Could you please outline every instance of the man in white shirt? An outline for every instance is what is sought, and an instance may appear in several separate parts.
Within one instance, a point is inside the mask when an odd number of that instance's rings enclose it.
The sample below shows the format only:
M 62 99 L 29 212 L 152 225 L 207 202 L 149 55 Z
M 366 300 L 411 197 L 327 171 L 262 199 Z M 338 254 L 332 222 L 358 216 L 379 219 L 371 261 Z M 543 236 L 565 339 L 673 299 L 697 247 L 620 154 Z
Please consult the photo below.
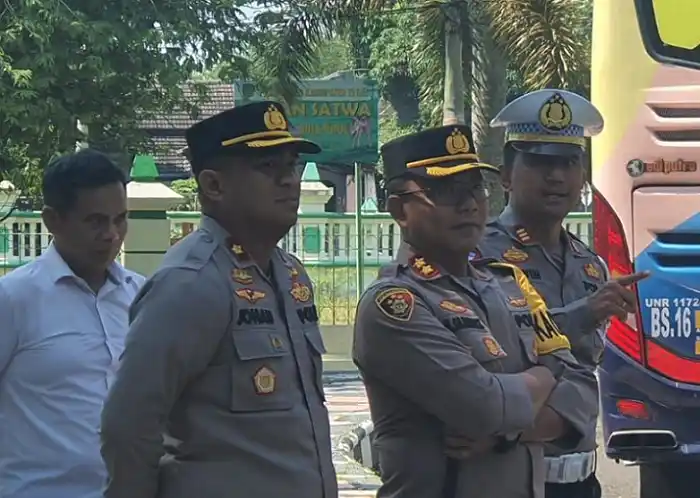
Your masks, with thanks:
M 102 405 L 115 374 L 128 328 L 128 308 L 145 279 L 114 262 L 127 230 L 126 175 L 109 158 L 98 152 L 88 149 L 54 160 L 45 171 L 42 188 L 45 207 L 42 214 L 45 225 L 53 236 L 53 242 L 39 258 L 0 279 L 0 498 L 101 498 L 106 475 L 99 449 L 99 424 Z

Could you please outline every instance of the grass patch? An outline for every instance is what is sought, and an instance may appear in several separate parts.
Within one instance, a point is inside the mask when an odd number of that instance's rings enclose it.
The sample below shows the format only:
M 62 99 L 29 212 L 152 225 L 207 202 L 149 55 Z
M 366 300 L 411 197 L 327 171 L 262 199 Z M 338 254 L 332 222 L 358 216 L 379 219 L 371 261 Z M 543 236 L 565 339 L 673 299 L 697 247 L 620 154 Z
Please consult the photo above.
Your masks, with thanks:
M 306 264 L 306 269 L 314 285 L 316 305 L 319 313 L 319 317 L 321 325 L 347 325 L 353 323 L 357 304 L 357 269 L 352 266 L 333 266 L 323 267 Z M 376 279 L 379 268 L 378 264 L 363 268 L 363 272 L 365 288 Z

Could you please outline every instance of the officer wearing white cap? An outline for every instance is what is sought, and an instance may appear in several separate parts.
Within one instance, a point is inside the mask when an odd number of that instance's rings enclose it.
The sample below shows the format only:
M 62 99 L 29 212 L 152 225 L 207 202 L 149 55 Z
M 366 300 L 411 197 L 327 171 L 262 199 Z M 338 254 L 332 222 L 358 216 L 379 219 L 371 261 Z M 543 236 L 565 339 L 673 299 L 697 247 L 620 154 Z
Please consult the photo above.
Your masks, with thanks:
M 520 267 L 545 299 L 562 331 L 569 337 L 574 357 L 593 372 L 601 359 L 606 322 L 613 316 L 625 317 L 633 311 L 634 295 L 626 287 L 647 275 L 635 274 L 616 281 L 609 281 L 606 265 L 587 245 L 561 226 L 565 218 L 576 207 L 586 178 L 585 163 L 588 138 L 601 132 L 604 124 L 601 114 L 588 100 L 572 92 L 554 89 L 546 89 L 526 94 L 508 104 L 492 121 L 492 127 L 505 127 L 504 165 L 501 172 L 503 185 L 508 197 L 508 205 L 500 216 L 488 224 L 481 243 L 473 257 L 497 258 Z M 586 435 L 575 448 L 565 446 L 558 440 L 546 446 L 546 498 L 600 498 L 600 485 L 595 475 L 596 426 L 594 418 Z

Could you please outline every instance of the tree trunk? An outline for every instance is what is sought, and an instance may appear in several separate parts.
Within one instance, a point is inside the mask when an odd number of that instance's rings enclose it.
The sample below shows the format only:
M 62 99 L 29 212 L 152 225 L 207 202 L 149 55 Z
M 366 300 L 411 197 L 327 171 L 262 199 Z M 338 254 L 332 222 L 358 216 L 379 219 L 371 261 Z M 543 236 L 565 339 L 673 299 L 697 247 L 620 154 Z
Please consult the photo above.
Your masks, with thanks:
M 506 78 L 506 70 L 507 64 L 503 53 L 497 46 L 493 39 L 490 20 L 482 18 L 479 24 L 483 27 L 480 33 L 480 42 L 475 50 L 476 61 L 472 89 L 472 127 L 476 149 L 482 161 L 495 165 L 501 165 L 504 136 L 503 128 L 493 128 L 489 126 L 491 120 L 501 109 L 505 105 L 508 88 Z M 490 194 L 489 211 L 491 216 L 497 216 L 505 206 L 505 198 L 500 179 L 496 174 L 486 174 L 486 181 Z
M 446 8 L 445 45 L 445 76 L 443 110 L 443 125 L 464 124 L 465 120 L 465 101 L 464 97 L 465 86 L 462 69 L 462 47 L 460 13 L 458 7 L 452 6 Z
M 474 74 L 475 83 L 472 87 L 472 126 L 476 148 L 482 160 L 497 165 L 501 164 L 504 135 L 503 128 L 491 128 L 489 124 L 491 120 L 505 105 L 508 88 L 506 80 L 506 60 L 504 55 L 494 42 L 490 28 L 485 28 L 482 35 L 481 43 L 476 53 L 478 61 L 476 65 L 478 69 Z

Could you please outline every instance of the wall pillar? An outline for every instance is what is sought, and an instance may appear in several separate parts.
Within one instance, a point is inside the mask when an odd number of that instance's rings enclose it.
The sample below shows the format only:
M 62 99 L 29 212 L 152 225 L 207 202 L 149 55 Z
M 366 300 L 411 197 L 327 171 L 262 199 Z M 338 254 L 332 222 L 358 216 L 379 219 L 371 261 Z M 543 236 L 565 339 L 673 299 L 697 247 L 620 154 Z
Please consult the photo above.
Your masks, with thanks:
M 167 216 L 167 211 L 182 201 L 183 197 L 162 183 L 158 181 L 158 171 L 152 156 L 135 156 L 131 173 L 131 181 L 127 186 L 127 195 L 129 226 L 128 232 L 123 245 L 122 256 L 122 262 L 125 267 L 146 276 L 150 276 L 158 268 L 166 251 L 170 248 L 171 230 L 171 223 Z

